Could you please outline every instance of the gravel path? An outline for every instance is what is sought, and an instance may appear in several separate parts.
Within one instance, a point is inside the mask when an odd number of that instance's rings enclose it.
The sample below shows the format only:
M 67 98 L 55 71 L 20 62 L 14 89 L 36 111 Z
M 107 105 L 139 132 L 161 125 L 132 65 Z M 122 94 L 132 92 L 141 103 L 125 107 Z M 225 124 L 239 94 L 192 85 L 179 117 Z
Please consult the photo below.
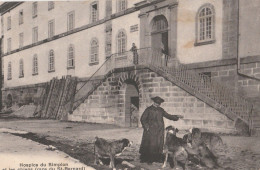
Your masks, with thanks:
M 118 159 L 117 164 L 118 162 L 117 168 L 121 169 L 126 168 L 120 164 L 124 159 L 136 165 L 140 169 L 142 168 L 151 170 L 156 169 L 160 169 L 162 165 L 161 163 L 155 163 L 151 165 L 143 164 L 139 162 L 139 155 L 138 151 L 142 135 L 142 128 L 121 128 L 111 125 L 68 122 L 62 122 L 54 120 L 32 120 L 24 119 L 26 120 L 14 119 L 0 119 L 0 128 L 8 128 L 16 130 L 21 130 L 31 132 L 31 136 L 27 136 L 27 138 L 38 138 L 39 141 L 44 140 L 51 142 L 54 146 L 56 144 L 58 149 L 63 151 L 73 157 L 88 165 L 92 166 L 94 157 L 93 154 L 93 141 L 96 136 L 108 139 L 116 139 L 127 138 L 134 142 L 134 145 L 123 153 Z M 221 152 L 222 156 L 220 156 L 219 161 L 223 168 L 219 169 L 250 170 L 260 170 L 260 137 L 248 137 L 232 136 L 224 135 L 226 136 L 221 136 L 225 144 Z M 98 169 L 107 169 L 107 166 L 93 166 Z M 185 133 L 181 133 L 179 135 L 181 136 Z M 192 170 L 196 170 L 193 166 Z

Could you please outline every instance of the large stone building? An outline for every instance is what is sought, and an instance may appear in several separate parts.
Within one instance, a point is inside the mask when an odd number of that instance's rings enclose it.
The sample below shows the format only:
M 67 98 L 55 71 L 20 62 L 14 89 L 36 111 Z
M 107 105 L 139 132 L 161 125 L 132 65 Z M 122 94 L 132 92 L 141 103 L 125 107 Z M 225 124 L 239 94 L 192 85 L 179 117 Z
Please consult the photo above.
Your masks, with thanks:
M 171 114 L 184 114 L 184 120 L 173 123 L 181 128 L 198 127 L 227 132 L 237 130 L 236 128 L 242 121 L 255 131 L 259 120 L 257 114 L 259 101 L 260 81 L 260 50 L 258 46 L 260 39 L 260 21 L 258 17 L 260 3 L 255 0 L 246 1 L 232 0 L 107 0 L 87 1 L 65 2 L 7 2 L 0 5 L 2 32 L 2 55 L 4 78 L 3 99 L 7 105 L 18 103 L 29 97 L 32 101 L 40 95 L 45 83 L 56 77 L 70 75 L 78 77 L 78 89 L 75 96 L 73 112 L 68 116 L 68 120 L 116 124 L 123 126 L 133 126 L 131 106 L 137 107 L 136 116 L 138 121 L 145 108 L 151 104 L 150 97 L 158 95 L 164 98 L 163 108 Z M 133 61 L 138 55 L 138 64 L 133 65 Z M 134 42 L 138 50 L 130 50 Z

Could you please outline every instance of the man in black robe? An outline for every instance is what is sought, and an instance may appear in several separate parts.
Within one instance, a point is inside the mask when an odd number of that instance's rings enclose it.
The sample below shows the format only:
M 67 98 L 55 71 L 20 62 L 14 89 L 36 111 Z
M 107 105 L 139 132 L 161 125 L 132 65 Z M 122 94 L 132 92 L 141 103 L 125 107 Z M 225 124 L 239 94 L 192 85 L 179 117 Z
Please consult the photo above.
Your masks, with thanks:
M 141 154 L 140 157 L 141 162 L 148 162 L 146 163 L 158 162 L 162 161 L 162 157 L 164 141 L 164 122 L 163 117 L 164 117 L 171 120 L 176 121 L 180 118 L 184 117 L 180 115 L 171 115 L 167 113 L 164 109 L 160 107 L 160 104 L 164 102 L 165 101 L 161 98 L 157 96 L 157 97 L 150 98 L 152 99 L 154 103 L 145 110 L 141 117 L 141 123 L 144 130 L 141 144 L 139 152 Z

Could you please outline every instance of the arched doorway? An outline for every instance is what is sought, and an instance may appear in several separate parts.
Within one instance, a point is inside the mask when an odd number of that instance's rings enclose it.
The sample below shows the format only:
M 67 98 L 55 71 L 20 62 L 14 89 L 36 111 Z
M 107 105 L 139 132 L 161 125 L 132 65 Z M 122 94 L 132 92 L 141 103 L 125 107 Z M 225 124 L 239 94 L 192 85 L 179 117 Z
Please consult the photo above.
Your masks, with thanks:
M 168 47 L 168 23 L 166 17 L 162 15 L 157 15 L 159 16 L 155 16 L 151 22 L 151 29 L 152 27 L 151 34 L 151 44 L 153 49 L 159 50 L 163 50 L 163 54 L 164 53 L 168 55 L 169 52 Z
M 130 79 L 129 79 L 125 81 L 126 85 L 125 96 L 125 126 L 128 127 L 138 127 L 139 119 L 139 93 L 138 88 L 136 82 Z
M 12 96 L 13 95 L 9 94 L 8 93 L 7 98 L 6 104 L 7 108 L 12 107 Z

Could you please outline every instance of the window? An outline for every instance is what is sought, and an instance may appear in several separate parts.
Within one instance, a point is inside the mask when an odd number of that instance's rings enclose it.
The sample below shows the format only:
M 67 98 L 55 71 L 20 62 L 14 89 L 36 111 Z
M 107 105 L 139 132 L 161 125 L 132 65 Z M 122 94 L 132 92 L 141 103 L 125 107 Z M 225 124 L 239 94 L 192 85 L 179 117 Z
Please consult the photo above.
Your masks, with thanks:
M 126 50 L 126 35 L 124 31 L 120 31 L 118 34 L 117 39 L 117 49 L 119 54 L 124 53 Z
M 99 51 L 98 41 L 95 39 L 91 41 L 91 52 L 90 63 L 95 64 L 99 61 L 98 58 L 98 49 Z
M 19 35 L 19 48 L 22 48 L 23 46 L 24 39 L 24 35 L 25 34 L 21 33 Z
M 98 4 L 99 3 L 95 2 L 91 4 L 91 11 L 90 9 L 91 13 L 91 23 L 96 22 L 98 19 Z
M 68 31 L 69 31 L 73 30 L 75 25 L 75 21 L 73 20 L 75 20 L 74 11 L 70 12 L 68 14 L 68 21 L 67 19 L 68 25 Z
M 7 19 L 7 30 L 10 30 L 11 28 L 11 17 L 10 15 Z
M 8 63 L 8 67 L 7 74 L 8 72 L 7 76 L 7 80 L 11 80 L 12 78 L 12 67 L 11 62 Z
M 118 0 L 118 12 L 123 11 L 127 9 L 127 0 Z
M 34 27 L 32 31 L 32 43 L 36 43 L 38 40 L 38 27 Z
M 68 49 L 68 61 L 67 65 L 68 63 L 67 67 L 70 68 L 74 68 L 75 67 L 74 54 L 74 46 L 72 45 L 70 45 Z
M 53 1 L 49 1 L 48 4 L 48 10 L 50 10 L 54 9 L 54 2 Z
M 33 65 L 32 63 L 33 67 L 31 68 L 33 68 L 32 72 L 34 72 L 31 74 L 36 75 L 38 74 L 38 59 L 36 53 L 33 57 Z
M 48 37 L 50 38 L 54 36 L 55 32 L 55 24 L 54 20 L 50 20 L 52 21 L 49 21 L 48 26 Z
M 33 18 L 37 17 L 37 11 L 38 13 L 37 8 L 37 2 L 34 2 L 32 5 L 32 16 Z
M 51 72 L 55 71 L 55 64 L 54 51 L 52 50 L 50 50 L 49 55 L 49 67 L 48 68 L 49 72 Z
M 24 66 L 23 59 L 20 59 L 19 64 L 19 78 L 25 77 L 24 76 Z
M 11 38 L 8 38 L 7 41 L 7 52 L 11 52 Z
M 23 10 L 20 10 L 19 13 L 19 25 L 23 24 Z
M 214 39 L 214 8 L 212 5 L 208 4 L 207 4 L 203 6 L 199 9 L 197 16 L 196 29 L 197 27 L 196 39 L 197 43 L 202 43 L 204 44 L 206 42 L 212 42 Z

